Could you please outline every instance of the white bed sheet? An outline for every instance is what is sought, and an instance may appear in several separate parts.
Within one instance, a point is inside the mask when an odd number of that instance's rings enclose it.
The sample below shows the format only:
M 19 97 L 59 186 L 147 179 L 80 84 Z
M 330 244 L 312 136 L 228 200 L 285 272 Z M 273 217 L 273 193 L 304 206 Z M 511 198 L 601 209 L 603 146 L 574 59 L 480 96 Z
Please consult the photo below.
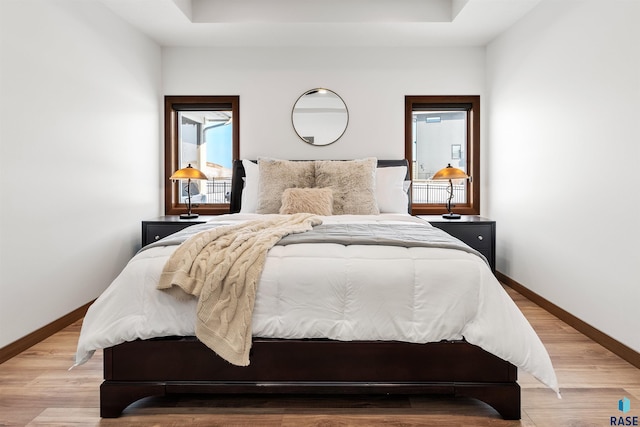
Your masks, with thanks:
M 484 260 L 474 254 L 452 249 L 358 245 L 347 246 L 328 243 L 276 246 L 270 250 L 257 290 L 252 326 L 254 336 L 269 338 L 327 338 L 346 341 L 359 340 L 394 340 L 418 343 L 464 339 L 527 371 L 553 390 L 559 392 L 557 379 L 547 351 L 528 322 L 494 276 Z M 84 319 L 78 345 L 75 366 L 85 363 L 96 350 L 128 341 L 173 335 L 184 336 L 194 335 L 196 299 L 181 301 L 155 288 L 165 262 L 177 246 L 161 246 L 145 250 L 134 256 L 121 273 L 89 309 Z M 374 216 L 349 215 L 322 217 L 324 222 L 373 222 L 387 223 L 410 221 L 432 226 L 417 218 L 401 214 L 385 214 Z M 221 215 L 212 220 L 227 223 L 257 219 L 257 214 Z

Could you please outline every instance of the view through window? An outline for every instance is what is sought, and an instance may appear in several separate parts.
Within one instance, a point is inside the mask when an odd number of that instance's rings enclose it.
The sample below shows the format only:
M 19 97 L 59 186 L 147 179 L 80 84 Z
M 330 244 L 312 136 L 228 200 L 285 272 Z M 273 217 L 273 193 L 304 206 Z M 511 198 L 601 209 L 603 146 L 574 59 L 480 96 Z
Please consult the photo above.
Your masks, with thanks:
M 191 166 L 203 172 L 209 179 L 205 181 L 191 181 L 191 196 L 193 205 L 206 204 L 221 204 L 228 203 L 230 197 L 233 155 L 232 154 L 232 111 L 180 111 L 177 116 L 180 124 L 179 131 L 180 149 L 179 158 L 180 168 Z M 187 197 L 187 182 L 181 182 L 180 202 L 184 204 Z
M 449 196 L 448 192 L 449 186 L 448 181 L 436 181 L 430 180 L 437 171 L 449 165 L 467 172 L 466 155 L 467 111 L 413 111 L 413 122 L 414 146 L 413 150 L 412 201 L 419 204 L 440 204 L 445 203 Z M 457 180 L 453 185 L 453 195 L 452 204 L 466 203 L 467 180 Z

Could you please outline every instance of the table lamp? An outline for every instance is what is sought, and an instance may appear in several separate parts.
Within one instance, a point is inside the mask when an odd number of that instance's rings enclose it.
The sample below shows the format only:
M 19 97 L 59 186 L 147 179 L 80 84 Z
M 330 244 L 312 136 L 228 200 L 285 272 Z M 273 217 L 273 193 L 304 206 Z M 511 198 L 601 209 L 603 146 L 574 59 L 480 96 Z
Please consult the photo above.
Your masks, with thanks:
M 190 162 L 187 167 L 178 170 L 171 175 L 170 180 L 181 180 L 188 179 L 187 188 L 187 193 L 188 197 L 187 202 L 187 213 L 181 214 L 180 217 L 182 219 L 187 219 L 196 218 L 200 215 L 191 212 L 191 180 L 193 179 L 204 180 L 208 179 L 206 175 L 199 170 L 192 167 Z
M 442 217 L 448 219 L 460 219 L 460 215 L 452 212 L 451 208 L 451 204 L 453 196 L 453 185 L 452 180 L 457 179 L 468 179 L 469 177 L 465 172 L 460 169 L 452 167 L 450 163 L 446 167 L 436 172 L 431 179 L 434 180 L 449 180 L 449 185 L 448 190 L 449 196 L 446 205 L 447 210 L 447 214 L 443 214 Z

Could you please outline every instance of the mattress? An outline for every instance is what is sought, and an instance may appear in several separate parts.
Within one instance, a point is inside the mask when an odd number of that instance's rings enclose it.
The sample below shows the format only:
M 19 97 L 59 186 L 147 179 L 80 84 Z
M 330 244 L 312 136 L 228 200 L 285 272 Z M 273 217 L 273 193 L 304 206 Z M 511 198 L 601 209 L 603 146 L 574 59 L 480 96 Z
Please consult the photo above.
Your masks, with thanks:
M 252 335 L 256 337 L 290 339 L 305 338 L 325 338 L 344 341 L 370 340 L 421 343 L 464 339 L 528 372 L 554 391 L 559 392 L 557 380 L 549 355 L 536 333 L 492 273 L 485 260 L 473 252 L 450 248 L 326 243 L 302 243 L 273 247 L 269 252 L 257 289 L 252 321 Z M 169 336 L 193 336 L 196 319 L 196 299 L 178 299 L 155 288 L 164 264 L 177 246 L 161 242 L 136 254 L 119 275 L 89 309 L 84 319 L 77 349 L 75 366 L 85 363 L 96 350 L 128 341 Z M 433 227 L 419 218 L 403 214 L 347 215 L 321 217 L 324 223 L 375 224 L 414 224 L 420 227 Z M 258 218 L 258 214 L 229 214 L 211 220 L 221 224 L 233 224 Z

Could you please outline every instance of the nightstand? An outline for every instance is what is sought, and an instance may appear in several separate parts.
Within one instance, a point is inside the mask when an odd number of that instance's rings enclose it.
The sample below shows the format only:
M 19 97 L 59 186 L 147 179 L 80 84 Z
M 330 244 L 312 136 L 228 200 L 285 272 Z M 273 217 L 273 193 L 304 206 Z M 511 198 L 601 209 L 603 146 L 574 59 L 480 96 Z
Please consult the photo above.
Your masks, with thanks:
M 179 215 L 171 215 L 167 216 L 163 216 L 150 220 L 142 221 L 142 246 L 145 246 L 179 231 L 193 225 L 204 223 L 214 217 L 212 216 L 199 216 L 198 218 L 190 219 L 180 219 Z
M 427 221 L 435 227 L 439 228 L 462 241 L 485 256 L 493 272 L 495 273 L 495 235 L 496 225 L 495 221 L 479 216 L 471 215 L 462 215 L 460 219 L 451 220 L 443 218 L 439 215 L 418 215 L 418 217 Z

